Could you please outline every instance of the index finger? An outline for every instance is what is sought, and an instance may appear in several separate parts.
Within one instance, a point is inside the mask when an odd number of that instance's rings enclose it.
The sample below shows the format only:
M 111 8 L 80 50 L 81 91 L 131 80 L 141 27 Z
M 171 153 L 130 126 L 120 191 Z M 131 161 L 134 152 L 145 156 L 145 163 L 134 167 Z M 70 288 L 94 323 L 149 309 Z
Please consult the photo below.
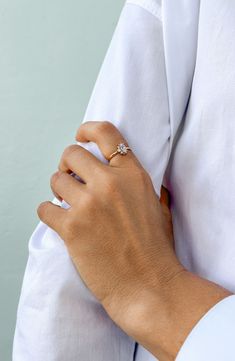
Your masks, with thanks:
M 110 155 L 114 153 L 117 149 L 118 144 L 125 144 L 127 147 L 128 145 L 127 141 L 117 128 L 111 123 L 107 121 L 87 121 L 80 126 L 77 132 L 76 136 L 76 140 L 82 142 L 86 142 L 91 141 L 96 143 L 104 156 L 108 161 L 110 156 Z M 122 155 L 119 153 L 112 158 L 109 162 L 111 166 L 126 166 L 129 162 L 139 163 L 132 150 L 128 150 L 126 155 Z

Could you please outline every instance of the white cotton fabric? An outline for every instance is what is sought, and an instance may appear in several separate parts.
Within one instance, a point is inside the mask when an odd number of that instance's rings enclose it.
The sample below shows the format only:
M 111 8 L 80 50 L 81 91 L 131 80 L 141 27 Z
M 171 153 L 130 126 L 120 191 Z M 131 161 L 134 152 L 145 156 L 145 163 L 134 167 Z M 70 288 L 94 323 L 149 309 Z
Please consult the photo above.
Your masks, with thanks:
M 179 353 L 178 354 L 176 361 L 209 361 L 213 360 L 217 361 L 222 360 L 230 361 L 234 360 L 234 350 L 235 312 L 235 296 L 233 295 L 226 298 L 213 307 L 200 321 L 194 328 L 186 340 Z
M 162 182 L 170 190 L 172 197 L 172 212 L 177 255 L 186 268 L 235 292 L 235 244 L 233 231 L 235 222 L 235 125 L 234 121 L 235 107 L 235 3 L 228 0 L 187 1 L 183 0 L 129 0 L 125 4 L 90 100 L 84 120 L 108 120 L 113 122 L 125 136 L 133 150 L 151 176 L 155 189 L 159 195 Z M 136 348 L 135 342 L 117 327 L 107 315 L 96 299 L 86 287 L 73 266 L 62 240 L 43 223 L 39 223 L 29 242 L 29 255 L 18 310 L 12 361 L 152 361 L 156 359 L 140 345 Z M 184 343 L 176 361 L 233 360 L 233 347 L 231 334 L 235 334 L 235 296 L 231 296 L 214 306 L 196 325 Z M 82 144 L 100 159 L 105 161 L 95 143 Z

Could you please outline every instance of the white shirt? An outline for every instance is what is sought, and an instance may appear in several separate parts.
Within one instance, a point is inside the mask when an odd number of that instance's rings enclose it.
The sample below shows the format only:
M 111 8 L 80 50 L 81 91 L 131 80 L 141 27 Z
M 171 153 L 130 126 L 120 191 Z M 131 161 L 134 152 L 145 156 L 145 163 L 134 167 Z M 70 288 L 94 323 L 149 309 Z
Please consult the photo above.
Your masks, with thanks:
M 228 0 L 161 0 L 128 0 L 125 5 L 96 83 L 84 120 L 110 120 L 117 126 L 127 139 L 129 144 L 151 176 L 158 195 L 163 181 L 172 194 L 172 212 L 177 256 L 186 268 L 235 292 L 235 244 L 234 235 L 235 213 L 235 13 L 235 2 Z M 72 264 L 63 242 L 58 235 L 41 222 L 29 241 L 29 257 L 20 299 L 14 343 L 13 361 L 134 361 L 134 356 L 135 342 L 119 329 L 110 319 L 80 278 Z M 177 361 L 218 361 L 235 359 L 234 343 L 235 327 L 235 296 L 230 296 L 217 304 L 198 322 L 185 341 L 177 357 Z M 140 361 L 157 360 L 138 344 L 135 360 Z M 83 145 L 105 162 L 103 157 L 94 143 Z

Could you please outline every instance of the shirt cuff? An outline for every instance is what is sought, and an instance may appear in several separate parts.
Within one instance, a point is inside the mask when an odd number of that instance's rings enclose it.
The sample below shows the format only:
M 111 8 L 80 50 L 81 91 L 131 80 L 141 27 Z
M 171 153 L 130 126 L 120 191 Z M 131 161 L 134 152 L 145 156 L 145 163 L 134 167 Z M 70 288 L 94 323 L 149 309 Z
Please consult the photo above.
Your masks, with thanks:
M 235 333 L 235 295 L 230 295 L 211 308 L 195 326 L 186 339 L 177 356 L 176 361 L 211 361 L 232 360 L 235 356 L 235 341 L 234 337 Z

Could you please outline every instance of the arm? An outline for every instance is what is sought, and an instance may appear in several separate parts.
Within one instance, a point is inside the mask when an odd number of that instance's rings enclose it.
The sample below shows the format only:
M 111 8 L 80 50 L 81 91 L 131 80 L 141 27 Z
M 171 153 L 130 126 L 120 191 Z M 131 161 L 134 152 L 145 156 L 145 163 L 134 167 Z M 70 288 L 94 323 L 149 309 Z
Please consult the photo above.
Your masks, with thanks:
M 164 1 L 166 21 L 165 24 L 165 39 L 171 39 L 172 44 L 166 43 L 168 46 L 167 58 L 166 60 L 168 72 L 168 77 L 171 111 L 172 136 L 170 141 L 172 143 L 175 132 L 187 99 L 187 92 L 190 87 L 190 80 L 192 76 L 192 69 L 187 68 L 189 62 L 193 67 L 192 60 L 187 57 L 195 51 L 195 49 L 190 49 L 185 57 L 185 53 L 182 48 L 193 46 L 194 42 L 191 37 L 191 32 L 188 27 L 189 21 L 185 27 L 183 21 L 189 15 L 185 2 L 177 2 L 176 9 L 171 1 Z M 200 322 L 198 322 L 189 335 L 179 353 L 177 360 L 213 360 L 230 359 L 233 354 L 233 349 L 234 321 L 235 313 L 234 306 L 235 300 L 234 296 L 227 297 L 222 301 L 213 306 L 214 303 L 230 293 L 223 291 L 218 298 L 221 289 L 211 303 L 212 307 L 210 311 L 203 316 Z M 195 1 L 191 9 L 194 16 L 198 11 L 198 2 Z M 179 16 L 181 12 L 177 12 L 181 6 L 185 9 L 186 16 Z M 181 35 L 176 36 L 180 26 L 182 26 L 181 30 L 184 36 L 184 41 L 182 41 Z M 141 5 L 149 3 L 147 1 L 133 1 L 131 2 Z M 180 81 L 185 77 L 186 86 L 181 86 Z M 201 314 L 206 312 L 207 308 L 206 306 Z M 181 63 L 183 71 L 179 72 Z M 170 64 L 170 59 L 174 59 L 174 62 Z M 180 72 L 182 78 L 177 78 Z M 106 119 L 110 119 L 115 123 L 112 118 L 106 117 Z M 195 29 L 195 39 L 197 35 L 197 31 Z M 196 279 L 200 283 L 205 281 Z M 181 18 L 177 22 L 177 16 Z M 175 27 L 171 26 L 175 21 Z M 157 10 L 153 13 L 158 14 Z M 195 291 L 193 288 L 192 296 Z M 169 71 L 172 66 L 172 72 Z M 175 81 L 172 80 L 175 75 Z M 196 20 L 196 16 L 192 21 Z M 215 291 L 217 286 L 215 284 Z M 177 37 L 178 41 L 175 41 Z
M 73 266 L 63 242 L 59 235 L 41 221 L 31 238 L 29 244 L 29 257 L 24 279 L 18 311 L 14 345 L 13 360 L 18 361 L 56 361 L 60 359 L 72 360 L 78 357 L 82 360 L 95 360 L 129 361 L 132 357 L 134 350 L 135 342 L 119 329 L 108 316 L 96 298 L 85 285 Z M 84 120 L 95 118 L 109 120 L 118 127 L 128 138 L 131 146 L 135 151 L 152 177 L 155 189 L 159 193 L 169 153 L 170 127 L 164 53 L 162 26 L 161 20 L 144 7 L 131 4 L 127 4 L 124 8 L 92 95 Z M 94 142 L 82 145 L 99 158 L 106 161 Z M 159 9 L 156 1 L 155 7 Z M 144 5 L 149 2 L 143 1 Z
M 66 150 L 61 159 L 58 172 L 52 176 L 52 190 L 71 205 L 70 209 L 66 210 L 49 202 L 42 203 L 38 209 L 39 217 L 62 236 L 75 266 L 79 271 L 84 281 L 100 301 L 107 312 L 117 325 L 146 348 L 161 361 L 170 361 L 175 359 L 183 343 L 194 326 L 213 306 L 232 295 L 229 291 L 216 284 L 187 271 L 179 262 L 174 251 L 172 239 L 172 230 L 169 224 L 169 214 L 156 195 L 151 179 L 134 154 L 130 152 L 124 156 L 116 155 L 106 166 L 88 151 L 79 146 L 72 146 Z M 113 149 L 113 145 L 128 142 L 111 123 L 87 122 L 80 127 L 76 138 L 81 141 L 95 141 L 107 160 Z M 68 170 L 80 174 L 84 182 L 80 183 L 70 176 Z M 226 316 L 225 320 L 228 329 L 221 342 L 233 328 Z M 186 361 L 187 345 L 179 357 Z M 228 315 L 234 310 L 234 300 L 229 305 Z M 215 354 L 208 345 L 207 356 Z M 220 334 L 210 333 L 209 339 Z M 232 346 L 230 336 L 229 353 Z M 197 337 L 193 343 L 198 344 Z M 97 177 L 94 183 L 94 173 Z

